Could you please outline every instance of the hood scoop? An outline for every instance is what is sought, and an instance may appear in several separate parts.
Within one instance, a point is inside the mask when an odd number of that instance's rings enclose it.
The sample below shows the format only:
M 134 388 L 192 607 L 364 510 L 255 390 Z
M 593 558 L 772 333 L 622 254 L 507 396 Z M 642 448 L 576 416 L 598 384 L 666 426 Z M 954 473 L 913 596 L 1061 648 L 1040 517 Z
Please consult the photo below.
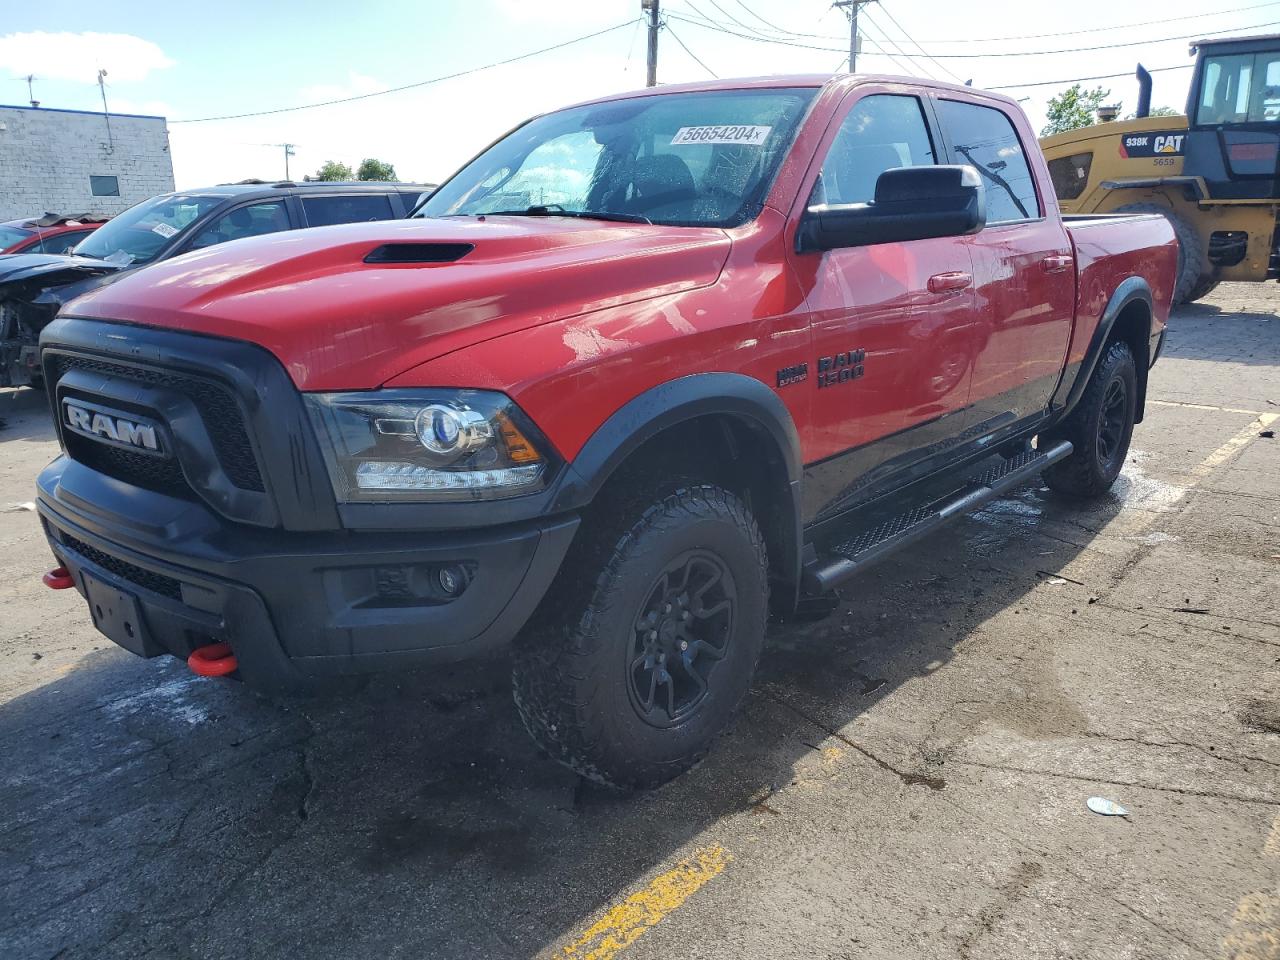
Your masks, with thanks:
M 376 247 L 365 256 L 364 262 L 370 264 L 431 264 L 456 262 L 474 250 L 474 244 L 461 242 L 401 242 L 384 244 Z

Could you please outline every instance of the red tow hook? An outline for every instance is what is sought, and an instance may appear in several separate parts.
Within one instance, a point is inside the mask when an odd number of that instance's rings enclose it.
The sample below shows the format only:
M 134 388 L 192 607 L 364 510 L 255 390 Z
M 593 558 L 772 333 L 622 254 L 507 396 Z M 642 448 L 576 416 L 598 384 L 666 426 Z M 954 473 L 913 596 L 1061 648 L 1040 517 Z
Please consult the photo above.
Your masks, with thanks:
M 45 585 L 51 589 L 60 590 L 71 588 L 75 586 L 74 580 L 69 571 L 65 566 L 60 566 L 42 575 L 42 580 Z
M 223 677 L 235 672 L 238 668 L 238 663 L 228 643 L 222 642 L 198 647 L 188 656 L 187 663 L 192 672 L 202 677 Z

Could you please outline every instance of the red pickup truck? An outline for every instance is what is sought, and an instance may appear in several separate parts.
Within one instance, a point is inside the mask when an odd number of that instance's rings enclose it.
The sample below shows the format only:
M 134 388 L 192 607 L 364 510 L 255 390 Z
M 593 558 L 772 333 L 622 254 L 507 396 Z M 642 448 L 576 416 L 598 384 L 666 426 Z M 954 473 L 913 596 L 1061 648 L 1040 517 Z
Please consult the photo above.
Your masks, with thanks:
M 77 298 L 43 333 L 41 359 L 64 453 L 38 477 L 38 508 L 58 564 L 45 580 L 83 593 L 98 629 L 136 654 L 186 657 L 194 670 L 272 689 L 337 674 L 425 665 L 509 650 L 517 705 L 531 733 L 553 756 L 585 775 L 619 787 L 658 784 L 699 760 L 745 697 L 769 619 L 827 609 L 831 588 L 897 548 L 1037 475 L 1065 497 L 1101 496 L 1118 476 L 1164 334 L 1178 255 L 1172 229 L 1160 216 L 1063 219 L 1032 130 L 1013 100 L 967 88 L 872 76 L 767 78 L 665 87 L 608 98 L 535 117 L 493 144 L 440 187 L 413 219 L 331 227 L 246 240 L 180 256 Z

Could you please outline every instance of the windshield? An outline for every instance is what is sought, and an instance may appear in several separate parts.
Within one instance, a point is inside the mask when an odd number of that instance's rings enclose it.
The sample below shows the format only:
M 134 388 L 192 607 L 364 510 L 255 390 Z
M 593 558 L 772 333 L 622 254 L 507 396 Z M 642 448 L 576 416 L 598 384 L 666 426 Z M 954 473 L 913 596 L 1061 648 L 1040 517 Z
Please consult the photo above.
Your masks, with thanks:
M 641 220 L 672 225 L 730 227 L 753 218 L 815 90 L 786 88 L 755 91 L 716 91 L 656 95 L 574 108 L 539 117 L 522 126 L 481 154 L 429 198 L 414 216 L 437 217 L 487 214 L 572 215 Z
M 0 251 L 28 239 L 33 235 L 31 231 L 4 225 L 0 225 Z
M 178 194 L 156 197 L 138 204 L 115 217 L 96 230 L 74 248 L 75 255 L 97 258 L 123 264 L 141 264 L 151 261 L 171 239 L 214 207 L 223 202 L 224 198 Z

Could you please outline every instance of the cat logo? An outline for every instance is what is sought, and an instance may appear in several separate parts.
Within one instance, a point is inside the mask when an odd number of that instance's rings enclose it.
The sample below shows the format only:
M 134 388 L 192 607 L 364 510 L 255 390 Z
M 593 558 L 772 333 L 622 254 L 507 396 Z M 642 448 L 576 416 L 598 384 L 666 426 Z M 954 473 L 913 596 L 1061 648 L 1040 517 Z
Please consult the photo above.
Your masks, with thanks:
M 1186 133 L 1177 131 L 1163 131 L 1146 134 L 1134 134 L 1121 137 L 1119 151 L 1122 158 L 1146 158 L 1180 156 L 1184 154 L 1184 142 Z

